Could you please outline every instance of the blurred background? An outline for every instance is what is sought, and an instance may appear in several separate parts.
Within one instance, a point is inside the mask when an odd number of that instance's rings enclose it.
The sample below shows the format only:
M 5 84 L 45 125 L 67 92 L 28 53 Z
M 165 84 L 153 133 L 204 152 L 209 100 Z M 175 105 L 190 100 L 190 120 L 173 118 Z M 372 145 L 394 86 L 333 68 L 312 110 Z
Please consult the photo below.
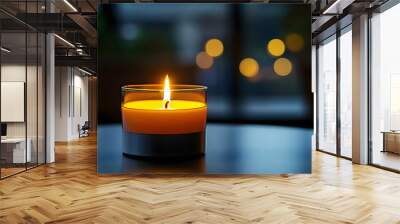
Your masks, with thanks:
M 174 84 L 199 84 L 208 86 L 208 120 L 212 122 L 253 123 L 264 123 L 308 127 L 313 126 L 313 99 L 311 89 L 311 13 L 309 5 L 233 4 L 194 4 L 163 4 L 152 3 L 148 4 L 115 4 L 101 5 L 98 11 L 98 39 L 99 123 L 120 123 L 120 87 L 127 84 L 162 83 L 167 73 Z

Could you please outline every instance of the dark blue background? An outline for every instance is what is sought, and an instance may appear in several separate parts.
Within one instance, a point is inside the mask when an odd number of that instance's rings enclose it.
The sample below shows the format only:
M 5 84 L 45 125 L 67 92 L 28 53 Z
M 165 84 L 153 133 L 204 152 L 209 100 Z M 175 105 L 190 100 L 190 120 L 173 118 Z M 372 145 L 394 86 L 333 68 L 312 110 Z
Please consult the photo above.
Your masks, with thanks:
M 189 173 L 212 174 L 260 174 L 283 173 L 311 173 L 311 139 L 313 123 L 313 99 L 311 89 L 311 16 L 309 5 L 247 3 L 243 4 L 201 3 L 173 4 L 167 3 L 145 3 L 141 4 L 114 4 L 100 5 L 98 15 L 98 74 L 98 173 Z M 121 96 L 120 87 L 127 84 L 162 83 L 167 72 L 174 83 L 185 84 L 199 84 L 208 86 L 208 113 L 206 153 L 204 158 L 182 162 L 152 162 L 127 158 L 122 155 L 122 136 L 120 102 Z M 277 58 L 268 54 L 266 48 L 268 41 L 275 38 L 284 39 L 291 33 L 300 34 L 304 41 L 304 48 L 299 52 L 286 51 L 282 57 L 289 59 L 293 65 L 292 74 L 283 77 L 276 75 L 273 70 L 273 63 Z M 224 54 L 215 59 L 212 68 L 205 70 L 196 66 L 195 58 L 198 53 L 204 50 L 204 44 L 211 38 L 219 38 L 224 44 Z M 240 60 L 249 57 L 256 59 L 260 66 L 260 72 L 256 79 L 245 78 L 239 71 Z
M 198 3 L 179 4 L 165 3 L 145 3 L 143 4 L 109 4 L 100 6 L 98 17 L 99 51 L 99 123 L 121 123 L 120 102 L 120 87 L 127 84 L 162 83 L 167 72 L 173 83 L 186 84 L 199 84 L 208 86 L 208 121 L 239 123 L 261 123 L 308 127 L 313 128 L 313 112 L 311 86 L 311 17 L 309 5 L 247 3 L 245 4 Z M 284 40 L 291 32 L 300 35 L 304 41 L 304 47 L 299 53 L 286 50 L 283 56 L 293 63 L 293 73 L 284 77 L 276 75 L 273 70 L 273 63 L 277 58 L 268 54 L 266 48 L 268 42 L 275 37 Z M 210 69 L 204 70 L 197 67 L 195 59 L 197 54 L 204 50 L 205 42 L 212 38 L 219 38 L 224 44 L 224 53 L 214 60 L 214 64 Z M 259 76 L 251 79 L 243 76 L 239 71 L 240 61 L 248 57 L 256 59 L 260 68 Z

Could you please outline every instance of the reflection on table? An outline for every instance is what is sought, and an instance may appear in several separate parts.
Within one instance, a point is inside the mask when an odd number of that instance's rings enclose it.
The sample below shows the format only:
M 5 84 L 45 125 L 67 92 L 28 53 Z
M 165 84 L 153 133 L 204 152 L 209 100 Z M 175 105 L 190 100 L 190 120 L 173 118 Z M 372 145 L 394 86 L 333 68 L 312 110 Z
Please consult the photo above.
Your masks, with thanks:
M 122 129 L 119 124 L 98 126 L 97 151 L 97 169 L 100 174 L 135 173 L 165 173 L 216 174 L 266 174 L 289 173 L 311 173 L 311 141 L 312 129 L 298 128 L 283 126 L 257 125 L 219 124 L 213 123 L 207 125 L 206 136 L 206 152 L 204 157 L 198 159 L 182 161 L 148 161 L 128 158 L 122 155 Z

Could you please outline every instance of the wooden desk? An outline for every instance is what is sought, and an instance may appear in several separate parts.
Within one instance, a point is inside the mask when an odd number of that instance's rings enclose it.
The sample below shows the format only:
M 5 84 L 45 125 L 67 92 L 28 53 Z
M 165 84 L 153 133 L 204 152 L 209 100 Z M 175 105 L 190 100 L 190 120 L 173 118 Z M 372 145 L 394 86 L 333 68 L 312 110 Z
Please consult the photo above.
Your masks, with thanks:
M 400 131 L 385 131 L 380 133 L 383 133 L 383 148 L 382 152 L 390 152 L 398 154 L 400 154 Z
M 31 143 L 32 143 L 30 138 L 27 139 L 27 143 L 26 152 L 25 149 L 25 138 L 4 138 L 6 139 L 1 139 L 2 151 L 2 159 L 6 159 L 6 163 L 13 163 L 15 164 L 20 163 L 31 162 Z

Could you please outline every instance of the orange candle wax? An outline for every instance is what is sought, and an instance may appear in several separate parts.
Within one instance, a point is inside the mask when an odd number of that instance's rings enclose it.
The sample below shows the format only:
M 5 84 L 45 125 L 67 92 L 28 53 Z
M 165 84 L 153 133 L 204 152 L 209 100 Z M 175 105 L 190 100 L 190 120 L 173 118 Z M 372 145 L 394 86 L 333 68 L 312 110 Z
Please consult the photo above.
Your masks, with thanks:
M 207 113 L 206 94 L 207 87 L 196 85 L 171 85 L 170 87 L 168 76 L 166 76 L 164 86 L 156 84 L 132 85 L 127 85 L 122 87 L 122 101 L 121 108 L 123 128 L 123 139 L 124 155 L 139 157 L 155 157 L 159 158 L 186 157 L 190 157 L 204 155 L 205 151 L 205 133 Z
M 203 102 L 187 100 L 171 100 L 167 108 L 165 106 L 165 101 L 160 99 L 161 100 L 137 100 L 124 103 L 121 108 L 122 112 L 123 126 L 125 131 L 146 134 L 183 134 L 201 132 L 205 130 L 207 113 L 207 105 Z

